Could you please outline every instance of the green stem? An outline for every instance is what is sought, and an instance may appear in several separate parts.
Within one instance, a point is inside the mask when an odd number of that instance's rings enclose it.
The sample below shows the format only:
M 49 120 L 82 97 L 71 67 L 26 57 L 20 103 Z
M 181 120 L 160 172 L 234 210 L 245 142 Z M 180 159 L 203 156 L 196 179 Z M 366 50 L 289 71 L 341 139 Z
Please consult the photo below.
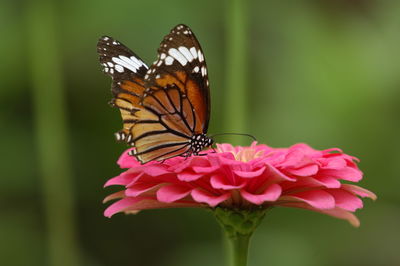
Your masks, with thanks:
M 229 266 L 247 266 L 247 257 L 250 238 L 252 234 L 261 222 L 263 219 L 267 210 L 266 208 L 242 209 L 231 209 L 218 207 L 212 210 L 217 220 L 224 230 L 226 236 L 227 242 L 229 261 Z
M 239 235 L 236 237 L 228 237 L 229 259 L 230 257 L 229 265 L 232 266 L 246 266 L 247 264 L 247 260 L 249 244 L 251 234 L 246 234 L 248 235 Z

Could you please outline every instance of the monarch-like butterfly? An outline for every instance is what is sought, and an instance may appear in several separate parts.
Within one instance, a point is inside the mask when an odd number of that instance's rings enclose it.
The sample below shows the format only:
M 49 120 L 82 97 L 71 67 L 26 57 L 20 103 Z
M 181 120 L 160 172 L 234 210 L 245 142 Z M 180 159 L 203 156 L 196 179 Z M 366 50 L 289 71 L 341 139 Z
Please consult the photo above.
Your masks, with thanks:
M 169 34 L 165 36 L 158 50 L 158 58 L 150 68 L 134 53 L 120 42 L 108 36 L 101 37 L 97 45 L 97 49 L 104 72 L 112 77 L 112 92 L 114 96 L 110 104 L 120 109 L 123 122 L 123 129 L 115 134 L 118 141 L 124 141 L 135 148 L 131 153 L 142 163 L 156 160 L 160 161 L 177 156 L 183 156 L 198 155 L 200 151 L 212 144 L 212 139 L 206 136 L 210 114 L 210 99 L 209 84 L 205 59 L 199 43 L 189 27 L 181 24 L 173 28 Z

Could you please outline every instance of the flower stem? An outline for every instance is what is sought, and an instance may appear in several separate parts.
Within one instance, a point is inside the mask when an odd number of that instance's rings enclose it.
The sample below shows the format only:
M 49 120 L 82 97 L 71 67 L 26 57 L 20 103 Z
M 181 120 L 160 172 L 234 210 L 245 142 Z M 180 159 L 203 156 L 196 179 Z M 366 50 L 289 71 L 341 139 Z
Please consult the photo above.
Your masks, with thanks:
M 249 235 L 237 235 L 239 236 L 233 238 L 229 237 L 228 238 L 228 248 L 229 248 L 228 252 L 230 260 L 229 262 L 229 266 L 246 266 L 247 264 L 247 260 L 249 244 L 251 234 L 247 234 Z
M 252 234 L 261 222 L 265 215 L 267 209 L 263 208 L 251 209 L 230 209 L 218 207 L 213 210 L 215 216 L 222 227 L 227 238 L 228 253 L 229 259 L 229 266 L 247 266 L 247 257 L 250 238 Z

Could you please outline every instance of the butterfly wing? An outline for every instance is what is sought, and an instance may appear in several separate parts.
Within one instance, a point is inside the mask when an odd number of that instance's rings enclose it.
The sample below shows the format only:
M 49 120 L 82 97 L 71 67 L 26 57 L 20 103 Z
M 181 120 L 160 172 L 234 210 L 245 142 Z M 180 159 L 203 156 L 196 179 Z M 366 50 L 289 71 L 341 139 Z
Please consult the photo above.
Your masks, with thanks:
M 137 158 L 143 162 L 166 159 L 179 155 L 192 153 L 191 139 L 195 135 L 206 133 L 208 127 L 210 112 L 210 99 L 209 84 L 206 65 L 203 53 L 199 43 L 190 28 L 184 25 L 177 25 L 162 41 L 158 50 L 158 58 L 149 69 L 145 76 L 145 86 L 147 90 L 142 103 L 155 114 L 159 115 L 161 123 L 167 128 L 168 133 L 149 132 L 147 137 L 135 140 L 136 154 Z
M 169 34 L 165 36 L 158 50 L 158 59 L 150 68 L 145 77 L 147 87 L 166 89 L 170 87 L 175 86 L 183 97 L 188 99 L 194 110 L 194 117 L 196 124 L 194 133 L 198 134 L 207 132 L 210 115 L 210 93 L 206 62 L 201 47 L 194 34 L 188 26 L 181 24 L 173 28 Z M 190 116 L 188 111 L 185 115 Z
M 103 66 L 103 72 L 110 76 L 113 80 L 112 85 L 112 92 L 114 97 L 111 102 L 111 105 L 119 108 L 124 122 L 124 125 L 122 130 L 116 133 L 116 137 L 118 141 L 125 141 L 129 144 L 132 139 L 131 132 L 133 121 L 137 120 L 133 114 L 142 108 L 139 105 L 140 100 L 145 90 L 144 83 L 144 77 L 148 69 L 148 67 L 139 56 L 138 56 L 123 44 L 109 36 L 104 36 L 99 39 L 97 46 L 97 51 L 99 55 L 100 64 Z
M 124 129 L 116 134 L 118 140 L 124 140 L 135 147 L 134 154 L 139 161 L 143 163 L 155 160 L 162 160 L 181 155 L 191 153 L 191 138 L 197 134 L 206 133 L 208 125 L 210 110 L 207 72 L 203 54 L 199 44 L 193 33 L 187 26 L 177 25 L 163 40 L 158 51 L 158 60 L 148 69 L 141 59 L 120 43 L 109 37 L 101 38 L 98 45 L 98 51 L 100 55 L 100 61 L 105 67 L 104 71 L 113 78 L 112 90 L 114 95 L 113 104 L 120 109 L 124 124 Z

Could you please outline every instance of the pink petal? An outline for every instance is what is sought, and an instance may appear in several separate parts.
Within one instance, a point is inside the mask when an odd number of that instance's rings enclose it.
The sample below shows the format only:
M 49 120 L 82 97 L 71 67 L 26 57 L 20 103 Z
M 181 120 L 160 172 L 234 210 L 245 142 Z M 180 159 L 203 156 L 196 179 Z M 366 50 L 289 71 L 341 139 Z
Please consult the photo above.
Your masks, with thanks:
M 111 200 L 123 198 L 125 197 L 125 191 L 123 190 L 121 191 L 119 191 L 115 193 L 108 195 L 105 199 L 104 197 L 103 203 L 105 203 Z
M 109 218 L 116 213 L 124 211 L 127 208 L 132 205 L 141 200 L 141 198 L 124 198 L 114 203 L 107 208 L 104 213 L 104 216 L 109 217 Z
M 308 205 L 300 202 L 298 203 L 284 203 L 279 205 L 285 207 L 289 207 L 300 208 L 318 212 L 320 213 L 329 215 L 333 217 L 341 219 L 346 220 L 352 225 L 355 227 L 359 227 L 360 223 L 358 219 L 355 215 L 348 211 L 343 210 L 338 207 L 332 209 L 326 210 L 315 209 Z
M 213 166 L 208 166 L 204 167 L 200 166 L 193 166 L 192 168 L 195 173 L 204 174 L 215 172 L 217 170 L 221 167 L 220 165 L 217 165 Z
M 216 146 L 217 146 L 217 150 L 221 153 L 226 152 L 230 152 L 234 151 L 234 147 L 230 144 L 226 143 L 217 143 Z
M 138 170 L 141 172 L 150 176 L 159 176 L 167 174 L 171 174 L 170 173 L 169 171 L 165 169 L 165 165 L 161 165 L 163 164 L 157 162 L 156 164 L 145 166 L 140 166 Z M 135 168 L 130 168 L 133 169 Z
M 130 206 L 126 209 L 125 208 L 124 212 L 136 212 L 141 210 L 152 209 L 173 208 L 196 208 L 205 207 L 205 205 L 192 201 L 178 201 L 170 203 L 161 202 L 155 199 L 144 199 Z
M 203 190 L 199 188 L 196 188 L 192 190 L 191 195 L 193 199 L 197 202 L 201 203 L 205 203 L 212 207 L 214 207 L 218 205 L 220 203 L 224 201 L 230 197 L 230 193 L 225 193 L 221 195 L 215 195 Z
M 338 170 L 332 169 L 322 169 L 319 171 L 319 175 L 324 175 L 334 177 L 340 179 L 349 181 L 356 182 L 360 181 L 362 178 L 362 172 L 359 170 L 354 168 L 348 167 Z
M 235 189 L 241 188 L 246 184 L 243 182 L 240 184 L 233 184 L 230 182 L 229 182 L 228 178 L 225 177 L 227 176 L 219 175 L 213 175 L 210 179 L 210 183 L 213 188 L 216 189 L 230 190 Z
M 160 186 L 160 183 L 156 183 L 150 182 L 152 183 L 147 183 L 139 182 L 141 183 L 137 183 L 129 187 L 126 191 L 126 196 L 131 197 L 135 197 L 141 194 L 159 186 Z
M 321 190 L 310 190 L 312 191 L 307 191 L 293 194 L 287 195 L 281 197 L 280 200 L 292 200 L 305 202 L 314 208 L 323 210 L 324 209 L 331 209 L 335 207 L 335 200 L 333 196 L 326 192 Z
M 266 171 L 264 172 L 264 176 L 266 176 L 273 180 L 288 181 L 296 181 L 296 179 L 288 176 L 283 173 L 277 169 L 273 166 L 268 163 L 266 163 Z
M 313 165 L 308 165 L 300 168 L 294 169 L 296 168 L 287 168 L 284 170 L 288 172 L 291 174 L 299 176 L 309 176 L 314 175 L 318 172 L 319 168 L 319 166 L 315 164 L 311 164 Z
M 193 166 L 207 167 L 211 164 L 210 163 L 208 159 L 201 156 L 193 156 L 188 158 L 183 161 L 180 161 L 176 163 L 171 165 L 169 170 L 171 170 L 177 173 L 181 172 L 188 168 L 195 167 Z
M 244 189 L 241 189 L 240 192 L 243 198 L 252 203 L 259 205 L 267 201 L 276 201 L 279 197 L 280 196 L 282 191 L 281 187 L 277 184 L 273 184 L 268 187 L 260 194 L 254 194 L 250 193 Z
M 284 162 L 280 164 L 280 167 L 289 168 L 301 168 L 306 166 L 310 164 L 314 164 L 314 161 L 308 156 L 300 149 L 298 148 L 294 148 L 296 149 L 291 149 L 287 154 Z
M 345 167 L 346 167 L 347 163 L 346 163 L 345 159 L 341 158 L 333 158 L 328 160 L 326 164 L 323 168 L 334 169 L 341 169 Z
M 251 171 L 245 171 L 237 170 L 233 170 L 234 173 L 240 177 L 245 178 L 252 178 L 257 177 L 264 173 L 266 166 L 264 166 L 257 170 Z
M 160 188 L 157 192 L 157 199 L 161 202 L 169 203 L 174 202 L 183 198 L 189 195 L 192 189 L 191 187 L 181 185 L 173 184 L 169 185 L 167 185 Z
M 182 181 L 189 182 L 194 181 L 204 176 L 204 174 L 200 173 L 195 173 L 188 171 L 180 173 L 177 174 L 177 178 Z
M 110 179 L 104 184 L 104 187 L 106 187 L 114 185 L 121 185 L 125 186 L 129 184 L 135 177 L 138 174 L 130 174 L 126 172 L 122 173 L 120 175 Z
M 340 154 L 344 152 L 339 148 L 329 148 L 331 149 L 326 149 L 322 151 L 324 155 L 325 154 Z
M 319 183 L 327 188 L 339 188 L 341 187 L 341 183 L 335 178 L 334 178 L 327 176 L 317 176 L 313 178 Z
M 362 197 L 368 197 L 372 199 L 372 200 L 376 200 L 377 198 L 377 196 L 372 192 L 368 190 L 355 185 L 348 184 L 344 184 L 343 183 L 342 188 L 355 194 Z
M 351 225 L 355 227 L 359 227 L 360 225 L 360 223 L 357 217 L 352 213 L 342 209 L 338 208 L 335 208 L 331 210 L 323 210 L 320 212 L 340 219 L 347 220 Z
M 358 209 L 363 207 L 363 205 L 362 201 L 358 197 L 351 193 L 344 190 L 338 189 L 331 189 L 327 191 L 335 198 L 335 205 L 340 208 L 345 210 L 348 211 L 354 212 Z
M 221 156 L 218 156 L 219 161 L 220 165 L 241 165 L 244 163 L 240 161 L 237 161 L 232 153 L 224 153 L 222 154 L 218 154 Z
M 129 168 L 141 165 L 140 162 L 138 162 L 134 156 L 127 155 L 129 151 L 134 149 L 135 148 L 130 148 L 123 152 L 123 153 L 118 160 L 117 163 L 120 167 L 121 168 Z

